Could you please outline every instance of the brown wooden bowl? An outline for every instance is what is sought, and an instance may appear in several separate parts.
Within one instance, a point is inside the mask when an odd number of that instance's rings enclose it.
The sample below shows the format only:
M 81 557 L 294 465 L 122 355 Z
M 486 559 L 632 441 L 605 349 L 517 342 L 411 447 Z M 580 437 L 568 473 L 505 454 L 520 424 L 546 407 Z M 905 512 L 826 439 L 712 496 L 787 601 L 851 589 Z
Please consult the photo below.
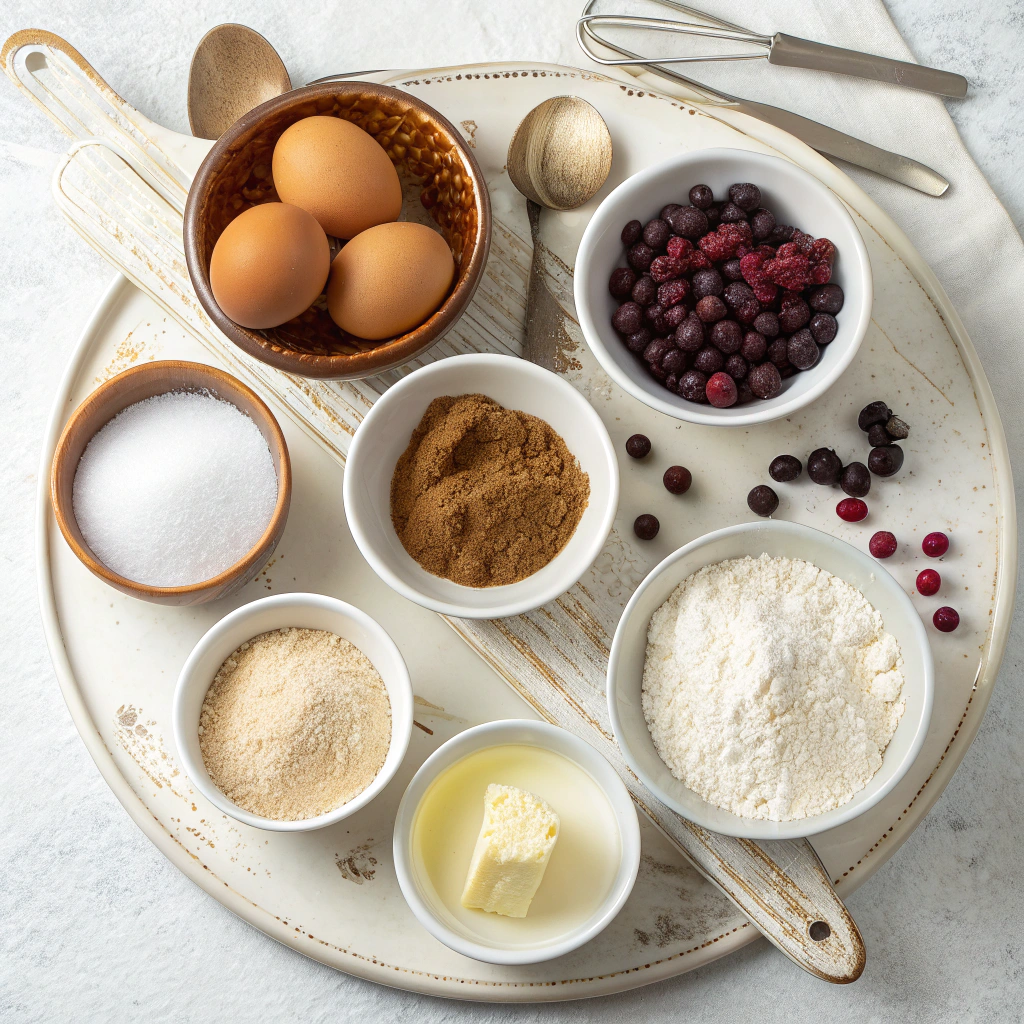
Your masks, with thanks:
M 120 592 L 132 597 L 167 605 L 196 605 L 229 595 L 249 582 L 264 567 L 283 533 L 289 510 L 291 491 L 291 471 L 289 454 L 281 428 L 270 409 L 252 390 L 226 372 L 206 365 L 187 361 L 165 360 L 150 362 L 128 369 L 100 385 L 73 413 L 64 428 L 53 455 L 50 483 L 51 501 L 58 526 L 71 549 L 90 571 Z M 75 518 L 73 504 L 73 483 L 82 454 L 91 439 L 112 418 L 132 404 L 169 391 L 205 391 L 227 401 L 249 416 L 261 431 L 271 451 L 278 482 L 278 497 L 271 521 L 260 539 L 244 558 L 214 578 L 185 586 L 154 587 L 134 582 L 108 569 L 88 547 Z
M 217 327 L 247 354 L 286 372 L 312 378 L 351 379 L 373 375 L 411 360 L 439 341 L 465 311 L 480 281 L 488 253 L 491 234 L 491 208 L 486 183 L 476 159 L 452 124 L 422 101 L 396 88 L 349 81 L 325 83 L 294 90 L 256 107 L 233 124 L 212 148 L 192 183 L 184 215 L 184 241 L 187 267 L 199 300 Z M 272 153 L 279 136 L 294 122 L 312 115 L 340 116 L 369 132 L 386 151 L 404 183 L 403 219 L 435 222 L 452 251 L 456 267 L 455 281 L 445 302 L 425 323 L 402 336 L 371 342 L 345 333 L 329 317 L 324 294 L 304 313 L 279 327 L 263 330 L 244 329 L 221 311 L 210 286 L 209 265 L 214 245 L 227 224 L 248 207 L 278 199 L 272 177 Z

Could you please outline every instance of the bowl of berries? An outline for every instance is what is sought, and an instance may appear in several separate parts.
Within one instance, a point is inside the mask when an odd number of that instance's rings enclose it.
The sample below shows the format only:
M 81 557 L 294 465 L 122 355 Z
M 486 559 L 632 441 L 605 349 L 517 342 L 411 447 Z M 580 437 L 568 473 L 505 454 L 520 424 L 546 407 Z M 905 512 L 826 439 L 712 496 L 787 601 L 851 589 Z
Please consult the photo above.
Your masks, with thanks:
M 681 154 L 630 177 L 609 194 L 592 217 L 581 242 L 575 268 L 574 296 L 581 328 L 592 351 L 615 382 L 646 405 L 682 420 L 713 425 L 747 425 L 788 416 L 827 392 L 853 360 L 867 330 L 872 304 L 872 277 L 866 248 L 851 215 L 833 192 L 806 171 L 787 160 L 743 150 L 716 148 Z

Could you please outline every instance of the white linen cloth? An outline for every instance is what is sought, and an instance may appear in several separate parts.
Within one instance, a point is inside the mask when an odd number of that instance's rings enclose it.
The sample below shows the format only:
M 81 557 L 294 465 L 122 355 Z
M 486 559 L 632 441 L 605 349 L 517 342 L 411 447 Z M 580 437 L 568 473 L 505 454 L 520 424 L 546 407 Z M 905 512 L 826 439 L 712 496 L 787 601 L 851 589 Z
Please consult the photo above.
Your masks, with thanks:
M 829 988 L 792 967 L 764 942 L 675 981 L 598 1001 L 549 1007 L 483 1006 L 431 1000 L 357 981 L 301 958 L 236 919 L 172 869 L 123 813 L 85 752 L 63 705 L 46 653 L 34 600 L 33 527 L 37 461 L 50 401 L 72 345 L 112 273 L 63 221 L 49 197 L 49 174 L 67 141 L 5 80 L 0 85 L 0 350 L 6 358 L 0 380 L 2 582 L 0 586 L 0 780 L 0 1019 L 7 1021 L 395 1021 L 643 1020 L 870 1020 L 1014 1019 L 1019 1010 L 1021 943 L 1011 922 L 1024 918 L 1022 833 L 1024 717 L 1015 670 L 1024 658 L 1024 637 L 1018 613 L 997 691 L 980 735 L 937 806 L 900 853 L 848 901 L 868 941 L 868 969 L 852 989 Z M 176 5 L 118 0 L 6 0 L 0 7 L 0 37 L 34 24 L 64 35 L 129 100 L 160 123 L 184 132 L 188 57 L 204 31 L 221 21 L 241 21 L 263 32 L 280 50 L 297 85 L 332 71 L 385 67 L 418 68 L 487 60 L 541 60 L 584 66 L 572 33 L 582 0 L 457 0 L 429 5 L 412 0 L 323 0 L 315 5 L 261 0 L 202 0 Z M 982 357 L 1001 411 L 1012 454 L 1024 453 L 1019 394 L 1022 377 L 1019 304 L 1024 293 L 1024 249 L 1010 219 L 962 144 L 941 100 L 892 87 L 750 62 L 692 68 L 693 77 L 790 109 L 932 165 L 953 182 L 948 195 L 935 200 L 856 169 L 846 169 L 906 231 L 943 283 Z M 968 100 L 950 102 L 1004 198 L 1021 216 L 1024 187 L 1017 169 L 1021 80 L 1015 57 L 1024 40 L 1020 0 L 890 0 L 890 7 L 925 62 L 963 72 L 973 83 Z M 705 8 L 758 31 L 783 31 L 843 46 L 913 59 L 880 0 L 758 0 L 729 4 L 714 1 Z

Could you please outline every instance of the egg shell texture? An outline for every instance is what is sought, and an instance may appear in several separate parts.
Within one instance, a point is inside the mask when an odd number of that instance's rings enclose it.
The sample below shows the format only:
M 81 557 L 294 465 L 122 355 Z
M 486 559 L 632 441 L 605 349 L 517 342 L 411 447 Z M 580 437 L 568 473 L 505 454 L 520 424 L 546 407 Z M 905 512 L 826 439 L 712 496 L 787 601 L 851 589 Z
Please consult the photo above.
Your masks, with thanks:
M 422 324 L 442 304 L 454 277 L 454 260 L 447 244 L 439 233 L 424 225 L 406 222 L 393 222 L 375 226 L 359 234 L 345 245 L 334 259 L 327 291 L 328 310 L 338 326 L 352 335 L 369 340 L 382 340 L 403 334 Z
M 330 270 L 330 247 L 325 232 L 313 216 L 296 206 L 272 202 L 252 207 L 231 221 L 218 238 L 211 257 L 210 284 L 218 304 L 226 315 L 240 325 L 252 329 L 266 329 L 285 323 L 306 310 L 322 292 Z
M 310 116 L 294 123 L 282 134 L 275 147 L 271 164 L 274 184 L 281 201 L 299 206 L 313 215 L 328 234 L 348 240 L 371 226 L 397 220 L 402 208 L 402 189 L 397 172 L 385 152 L 372 136 L 352 123 L 334 116 Z

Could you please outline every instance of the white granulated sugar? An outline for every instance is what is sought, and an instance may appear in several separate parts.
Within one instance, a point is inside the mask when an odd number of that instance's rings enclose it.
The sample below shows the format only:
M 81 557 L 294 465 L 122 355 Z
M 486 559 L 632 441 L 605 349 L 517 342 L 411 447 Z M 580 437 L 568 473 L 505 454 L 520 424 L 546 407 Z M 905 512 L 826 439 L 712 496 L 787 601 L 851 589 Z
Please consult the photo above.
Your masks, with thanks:
M 855 587 L 806 561 L 760 555 L 708 565 L 686 579 L 651 617 L 641 704 L 658 753 L 678 780 L 709 802 L 743 817 L 780 821 L 804 818 L 844 805 L 873 778 L 902 715 L 903 662 L 897 640 L 884 630 L 881 616 Z
M 171 391 L 129 406 L 97 432 L 86 448 L 77 469 L 73 487 L 74 513 L 86 543 L 107 567 L 130 580 L 150 586 L 172 587 L 204 582 L 229 568 L 252 549 L 269 525 L 277 500 L 277 478 L 268 444 L 254 422 L 233 405 L 207 394 Z

